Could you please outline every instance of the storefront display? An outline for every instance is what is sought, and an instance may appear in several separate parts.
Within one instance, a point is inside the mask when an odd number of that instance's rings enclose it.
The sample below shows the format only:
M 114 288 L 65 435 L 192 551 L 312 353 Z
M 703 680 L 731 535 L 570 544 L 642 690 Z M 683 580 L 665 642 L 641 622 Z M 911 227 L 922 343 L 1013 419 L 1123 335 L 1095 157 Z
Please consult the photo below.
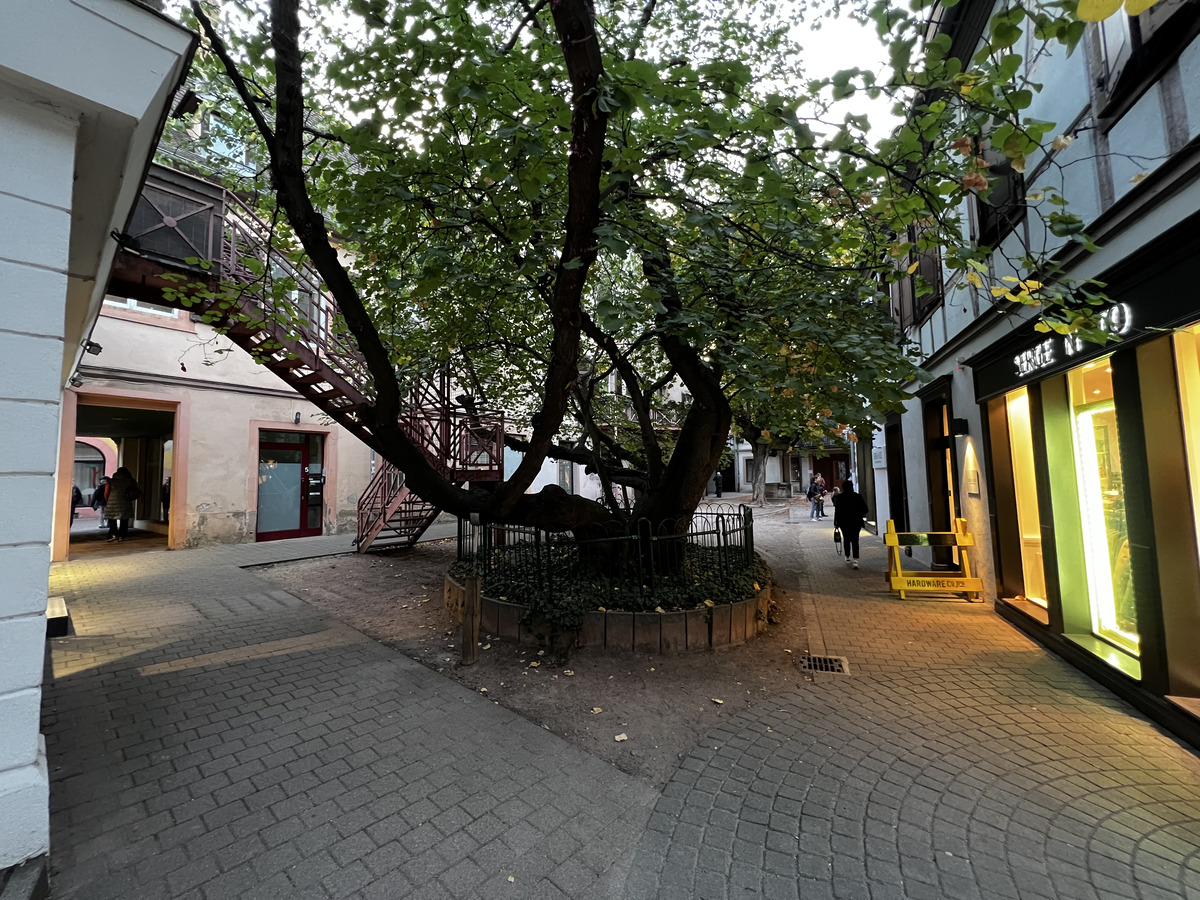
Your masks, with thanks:
M 1006 395 L 1005 400 L 1017 522 L 1020 544 L 1020 554 L 1023 582 L 1023 593 L 1015 599 L 1025 599 L 1043 608 L 1047 607 L 1042 534 L 1037 491 L 1029 396 L 1028 389 L 1021 388 Z
M 1086 364 L 1068 374 L 1071 411 L 1074 427 L 1074 460 L 1079 502 L 1092 634 L 1134 655 L 1138 655 L 1139 645 L 1135 595 L 1125 503 L 1125 489 L 1110 365 L 1104 360 Z

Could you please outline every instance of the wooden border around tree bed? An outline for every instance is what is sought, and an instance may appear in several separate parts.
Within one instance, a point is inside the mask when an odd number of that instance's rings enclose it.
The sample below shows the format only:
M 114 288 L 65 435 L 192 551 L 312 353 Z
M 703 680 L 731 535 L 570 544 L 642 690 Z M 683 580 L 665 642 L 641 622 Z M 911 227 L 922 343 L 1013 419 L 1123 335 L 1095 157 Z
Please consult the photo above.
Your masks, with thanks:
M 657 612 L 590 611 L 585 613 L 583 622 L 571 637 L 570 646 L 577 648 L 598 648 L 623 652 L 666 653 L 711 649 L 742 644 L 759 634 L 766 626 L 771 591 L 769 583 L 753 597 L 734 603 L 683 611 Z M 520 644 L 545 645 L 546 628 L 522 624 L 529 607 L 482 595 L 481 601 L 481 632 Z M 448 574 L 444 581 L 444 598 L 447 610 L 456 621 L 461 621 L 464 587 Z

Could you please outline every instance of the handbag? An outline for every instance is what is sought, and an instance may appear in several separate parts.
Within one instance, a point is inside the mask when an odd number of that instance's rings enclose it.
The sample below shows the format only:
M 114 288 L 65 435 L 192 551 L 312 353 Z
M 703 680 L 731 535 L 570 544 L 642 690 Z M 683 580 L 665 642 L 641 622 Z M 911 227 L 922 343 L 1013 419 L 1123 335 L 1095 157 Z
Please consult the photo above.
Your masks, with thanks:
M 836 552 L 841 556 L 843 551 L 842 544 L 841 535 L 839 530 L 835 528 L 833 534 Z

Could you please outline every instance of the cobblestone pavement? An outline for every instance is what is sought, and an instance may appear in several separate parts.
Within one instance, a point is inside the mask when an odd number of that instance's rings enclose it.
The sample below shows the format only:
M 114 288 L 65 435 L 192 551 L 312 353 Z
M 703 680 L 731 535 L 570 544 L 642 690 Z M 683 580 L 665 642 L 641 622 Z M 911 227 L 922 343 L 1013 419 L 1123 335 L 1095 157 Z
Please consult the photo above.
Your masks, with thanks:
M 846 570 L 834 555 L 828 524 L 758 515 L 757 542 L 785 588 L 802 592 L 812 654 L 847 657 L 849 675 L 816 674 L 793 692 L 726 719 L 688 754 L 661 793 L 279 591 L 243 566 L 348 550 L 345 536 L 80 561 L 54 567 L 52 589 L 68 597 L 78 634 L 52 642 L 45 725 L 52 775 L 52 861 L 55 898 L 411 897 L 668 898 L 1200 898 L 1200 760 L 1101 688 L 1009 627 L 986 604 L 896 599 L 884 589 L 882 544 L 866 535 L 862 570 Z
M 624 889 L 629 898 L 1021 898 L 1200 898 L 1200 760 L 1105 690 L 1016 632 L 984 604 L 932 600 L 900 601 L 884 588 L 885 555 L 880 539 L 864 534 L 863 569 L 848 571 L 834 554 L 830 525 L 805 521 L 788 526 L 778 516 L 760 516 L 756 523 L 756 545 L 770 559 L 783 586 L 803 590 L 812 654 L 846 656 L 850 675 L 819 674 L 787 701 L 747 710 L 708 735 L 685 759 L 655 807 Z
M 53 641 L 44 702 L 44 726 L 51 769 L 52 873 L 54 898 L 312 898 L 618 897 L 630 853 L 657 795 L 652 789 L 469 690 L 340 624 L 239 566 L 347 551 L 350 538 L 340 537 L 80 560 L 54 567 L 51 592 L 67 596 L 77 635 Z

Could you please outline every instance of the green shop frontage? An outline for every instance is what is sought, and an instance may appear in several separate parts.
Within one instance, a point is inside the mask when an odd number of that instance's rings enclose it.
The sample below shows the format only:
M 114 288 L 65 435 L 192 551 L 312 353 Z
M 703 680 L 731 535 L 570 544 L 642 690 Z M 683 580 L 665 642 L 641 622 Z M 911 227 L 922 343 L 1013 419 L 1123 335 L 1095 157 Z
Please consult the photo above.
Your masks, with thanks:
M 1200 747 L 1200 297 L 1193 286 L 1197 248 L 1194 239 L 1176 244 L 1177 252 L 1147 268 L 1128 263 L 1104 278 L 1112 303 L 1103 309 L 1103 328 L 1115 339 L 1102 346 L 1026 326 L 970 361 L 983 414 L 998 612 L 1017 627 L 1084 670 L 1189 742 Z

